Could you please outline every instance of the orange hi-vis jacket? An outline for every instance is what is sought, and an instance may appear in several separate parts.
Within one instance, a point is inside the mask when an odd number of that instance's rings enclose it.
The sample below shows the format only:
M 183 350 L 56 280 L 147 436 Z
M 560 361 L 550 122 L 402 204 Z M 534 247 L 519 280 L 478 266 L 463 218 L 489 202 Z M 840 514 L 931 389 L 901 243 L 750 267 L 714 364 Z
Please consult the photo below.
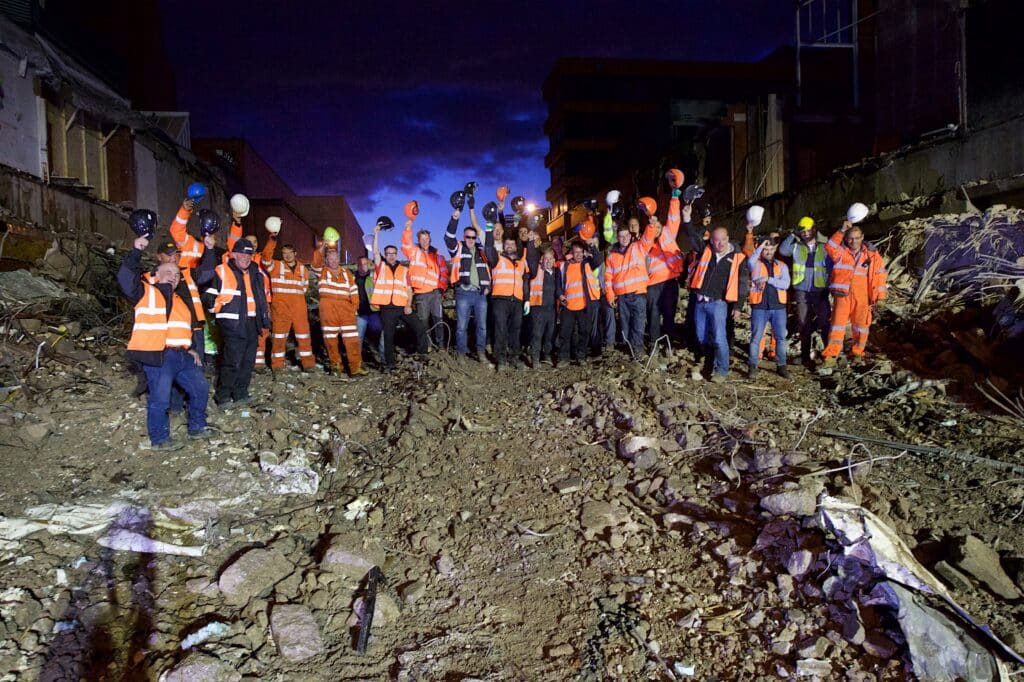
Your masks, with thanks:
M 306 266 L 297 262 L 294 268 L 289 267 L 283 260 L 274 260 L 273 255 L 276 245 L 276 240 L 272 239 L 267 241 L 262 252 L 262 264 L 270 277 L 272 293 L 275 299 L 282 302 L 286 300 L 294 305 L 300 298 L 305 305 L 305 297 L 309 283 L 309 278 Z
M 543 267 L 538 266 L 536 275 L 530 280 L 529 301 L 531 308 L 543 305 L 543 291 L 544 281 L 546 274 Z
M 648 285 L 653 285 L 678 277 L 683 271 L 683 255 L 677 243 L 677 236 L 681 222 L 680 205 L 679 198 L 673 197 L 670 201 L 666 222 L 661 233 L 654 242 L 648 256 Z
M 242 295 L 234 270 L 227 264 L 222 263 L 216 267 L 216 273 L 222 283 L 219 291 L 211 291 L 217 295 L 212 310 L 216 318 L 228 319 L 238 321 L 241 316 L 240 311 L 225 309 L 233 307 L 228 305 L 234 300 Z M 251 276 L 244 276 L 245 295 L 247 304 L 246 317 L 256 317 L 256 303 L 252 290 Z
M 498 260 L 491 272 L 492 284 L 491 297 L 513 297 L 520 301 L 524 300 L 524 281 L 527 271 L 527 265 L 525 259 L 512 260 L 502 254 L 498 254 Z
M 132 351 L 162 351 L 167 348 L 190 349 L 192 342 L 193 323 L 195 319 L 188 303 L 172 291 L 172 302 L 169 316 L 165 298 L 160 290 L 146 278 L 142 282 L 145 291 L 135 307 L 135 315 L 132 333 L 126 348 Z
M 205 250 L 205 245 L 202 240 L 195 237 L 187 232 L 187 225 L 192 213 L 182 207 L 178 211 L 170 227 L 169 231 L 179 251 L 179 268 L 193 268 L 197 266 Z M 242 236 L 242 226 L 232 222 L 227 239 L 227 250 L 229 253 L 234 243 Z
M 433 248 L 426 251 L 413 242 L 412 226 L 403 231 L 402 240 L 402 252 L 409 261 L 409 278 L 412 289 L 415 294 L 429 293 L 435 290 L 445 291 L 448 286 L 448 266 L 445 258 Z
M 563 295 L 566 300 L 566 310 L 575 311 L 586 309 L 589 301 L 598 300 L 600 296 L 600 291 L 596 274 L 588 262 L 577 263 L 565 261 L 561 265 L 563 281 Z M 586 291 L 584 291 L 584 279 L 586 283 Z
M 749 295 L 749 302 L 753 305 L 759 304 L 762 301 L 766 285 L 766 281 L 769 276 L 775 278 L 779 277 L 784 264 L 778 261 L 773 261 L 772 273 L 768 275 L 766 264 L 759 260 L 753 267 Z M 787 303 L 787 291 L 781 288 L 777 288 L 777 292 L 779 303 L 783 304 Z
M 193 307 L 196 315 L 199 322 L 205 322 L 205 313 L 198 289 L 193 277 L 191 268 L 180 268 L 182 278 L 188 288 L 192 298 Z M 155 274 L 151 273 L 146 273 L 144 277 L 151 285 L 156 283 Z
M 712 248 L 708 245 L 704 247 L 701 257 L 695 263 L 689 283 L 689 289 L 700 291 L 711 260 L 714 256 Z M 740 266 L 746 257 L 740 253 L 732 252 L 735 254 L 732 262 L 724 299 L 728 302 L 737 302 L 739 297 L 739 274 Z
M 405 308 L 410 305 L 412 292 L 409 282 L 408 267 L 399 263 L 393 271 L 385 261 L 381 261 L 375 270 L 374 287 L 370 303 L 376 306 L 392 305 Z
M 654 245 L 654 237 L 657 229 L 649 225 L 641 237 L 631 242 L 624 251 L 619 251 L 617 243 L 610 249 L 606 257 L 604 272 L 605 292 L 607 301 L 612 304 L 618 296 L 634 293 L 646 293 L 649 283 L 647 256 Z
M 829 288 L 833 295 L 838 297 L 853 296 L 860 300 L 865 300 L 871 305 L 887 297 L 887 271 L 881 254 L 863 243 L 859 254 L 855 254 L 843 244 L 844 233 L 838 230 L 826 244 L 827 253 L 834 262 Z

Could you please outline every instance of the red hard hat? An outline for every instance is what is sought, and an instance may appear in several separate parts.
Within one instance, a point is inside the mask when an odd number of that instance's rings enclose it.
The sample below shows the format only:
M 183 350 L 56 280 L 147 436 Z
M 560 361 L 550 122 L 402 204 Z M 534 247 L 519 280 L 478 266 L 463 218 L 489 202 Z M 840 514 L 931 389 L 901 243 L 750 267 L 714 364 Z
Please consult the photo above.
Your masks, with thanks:
M 404 210 L 405 215 L 408 220 L 414 220 L 419 212 L 418 202 L 414 200 L 406 203 Z
M 648 217 L 654 216 L 657 211 L 657 203 L 652 197 L 643 197 L 638 200 L 638 206 L 644 214 Z
M 673 168 L 667 171 L 665 175 L 666 178 L 673 189 L 681 188 L 685 180 L 685 176 L 681 170 Z
M 500 186 L 496 191 L 496 197 L 499 202 L 503 202 L 508 195 L 510 190 L 508 186 Z

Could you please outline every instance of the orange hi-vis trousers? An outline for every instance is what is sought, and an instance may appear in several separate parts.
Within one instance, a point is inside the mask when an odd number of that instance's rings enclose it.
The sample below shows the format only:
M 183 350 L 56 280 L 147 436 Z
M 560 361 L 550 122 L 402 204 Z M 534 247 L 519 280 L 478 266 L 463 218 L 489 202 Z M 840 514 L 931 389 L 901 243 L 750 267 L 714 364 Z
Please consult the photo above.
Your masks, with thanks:
M 254 365 L 257 368 L 263 368 L 267 366 L 265 358 L 265 353 L 267 342 L 270 337 L 270 331 L 265 329 L 261 329 L 258 337 L 257 348 Z
M 301 366 L 307 370 L 315 365 L 315 359 L 313 354 L 307 308 L 304 295 L 295 294 L 275 294 L 271 306 L 272 338 L 271 369 L 283 369 L 285 358 L 286 344 L 289 332 L 294 331 L 298 349 L 298 356 Z
M 823 358 L 836 358 L 842 353 L 847 324 L 851 325 L 853 344 L 851 353 L 856 356 L 863 356 L 868 339 L 872 316 L 871 308 L 866 291 L 860 292 L 855 287 L 847 297 L 834 297 L 832 308 L 831 328 L 829 334 L 828 344 L 823 353 Z
M 324 342 L 332 367 L 340 369 L 342 364 L 342 360 L 339 348 L 339 338 L 344 347 L 350 375 L 358 372 L 361 367 L 361 353 L 356 314 L 356 307 L 347 301 L 329 300 L 325 297 L 321 300 L 320 311 L 320 319 Z

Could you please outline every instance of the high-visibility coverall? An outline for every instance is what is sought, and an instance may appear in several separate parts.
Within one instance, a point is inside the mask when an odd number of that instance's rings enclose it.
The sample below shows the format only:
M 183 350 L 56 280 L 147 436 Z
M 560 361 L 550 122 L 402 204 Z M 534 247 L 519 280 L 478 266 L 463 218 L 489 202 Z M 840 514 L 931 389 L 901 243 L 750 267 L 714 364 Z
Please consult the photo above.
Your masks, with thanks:
M 758 361 L 763 357 L 770 359 L 775 359 L 777 350 L 776 344 L 775 331 L 774 327 L 771 327 L 771 333 L 766 329 L 763 334 L 758 348 Z M 752 231 L 747 231 L 745 235 L 741 250 L 744 256 L 749 260 L 754 253 L 756 248 Z M 765 356 L 765 349 L 766 341 L 769 345 L 768 353 Z
M 856 356 L 864 356 L 872 318 L 872 305 L 887 297 L 887 273 L 883 259 L 877 251 L 864 244 L 856 254 L 843 244 L 845 232 L 837 231 L 825 246 L 834 264 L 828 288 L 834 297 L 828 344 L 823 353 L 824 358 L 834 358 L 841 355 L 847 323 L 851 325 L 853 342 L 851 353 Z
M 277 239 L 269 239 L 262 252 L 263 267 L 270 277 L 273 299 L 270 306 L 272 326 L 271 331 L 271 369 L 279 369 L 284 367 L 286 344 L 289 333 L 293 331 L 296 339 L 299 361 L 303 369 L 311 369 L 316 363 L 313 355 L 306 297 L 309 281 L 309 272 L 305 265 L 297 262 L 294 267 L 290 267 L 282 260 L 273 259 L 273 254 L 277 243 Z
M 323 263 L 324 257 L 322 251 L 316 250 L 313 257 L 312 268 L 317 275 L 318 284 L 320 320 L 323 337 L 332 369 L 340 373 L 342 366 L 342 360 L 339 348 L 339 338 L 344 347 L 350 375 L 359 374 L 361 367 L 361 352 L 357 321 L 357 313 L 359 305 L 359 294 L 354 275 L 345 268 L 340 267 L 336 270 L 329 269 Z

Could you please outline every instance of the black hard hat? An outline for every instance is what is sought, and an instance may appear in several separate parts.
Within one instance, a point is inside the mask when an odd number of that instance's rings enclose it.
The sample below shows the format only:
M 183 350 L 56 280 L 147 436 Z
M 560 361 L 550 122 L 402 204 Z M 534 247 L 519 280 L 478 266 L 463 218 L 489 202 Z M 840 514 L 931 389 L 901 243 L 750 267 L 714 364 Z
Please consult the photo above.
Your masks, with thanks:
M 586 210 L 597 213 L 598 207 L 598 201 L 594 198 L 590 198 L 583 200 L 582 205 Z
M 696 200 L 703 196 L 705 191 L 704 188 L 698 185 L 688 185 L 683 191 L 682 196 L 684 203 L 691 204 Z
M 201 234 L 205 236 L 213 234 L 219 230 L 220 226 L 219 216 L 213 210 L 207 209 L 201 209 L 198 215 Z
M 156 215 L 152 210 L 146 209 L 136 209 L 129 214 L 128 222 L 131 229 L 137 236 L 151 238 L 156 226 Z
M 491 201 L 483 206 L 482 212 L 485 222 L 492 224 L 496 224 L 498 217 L 498 208 L 496 202 Z
M 468 195 L 473 195 L 480 185 L 476 181 L 471 181 L 467 182 L 464 188 L 464 192 Z
M 526 201 L 524 197 L 520 195 L 514 196 L 511 201 L 511 207 L 516 214 L 521 214 L 525 211 Z
M 382 215 L 376 220 L 376 224 L 381 226 L 381 230 L 388 230 L 393 229 L 395 225 L 391 218 L 387 216 Z
M 614 220 L 621 220 L 625 213 L 625 208 L 623 202 L 618 202 L 620 203 L 613 204 L 610 209 L 611 215 Z
M 452 193 L 450 197 L 450 202 L 453 208 L 460 211 L 464 208 L 466 198 L 465 191 L 461 190 Z

